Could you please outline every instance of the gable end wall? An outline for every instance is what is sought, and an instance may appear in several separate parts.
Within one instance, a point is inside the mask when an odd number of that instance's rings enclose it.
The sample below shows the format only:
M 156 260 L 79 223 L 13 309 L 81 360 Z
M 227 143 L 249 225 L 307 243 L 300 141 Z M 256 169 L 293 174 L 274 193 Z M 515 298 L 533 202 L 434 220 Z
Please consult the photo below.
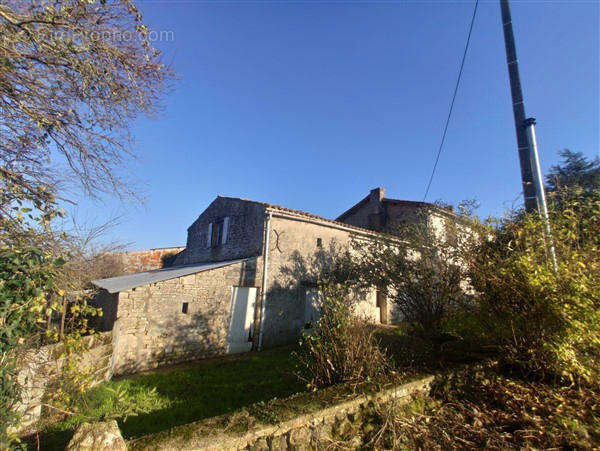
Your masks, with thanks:
M 217 197 L 188 229 L 188 233 L 186 249 L 179 254 L 175 262 L 176 265 L 215 261 L 222 261 L 259 256 L 262 251 L 264 229 L 265 207 L 256 203 L 233 199 Z M 207 235 L 209 224 L 225 218 L 229 216 L 229 223 L 226 243 L 211 248 L 207 244 L 208 240 Z

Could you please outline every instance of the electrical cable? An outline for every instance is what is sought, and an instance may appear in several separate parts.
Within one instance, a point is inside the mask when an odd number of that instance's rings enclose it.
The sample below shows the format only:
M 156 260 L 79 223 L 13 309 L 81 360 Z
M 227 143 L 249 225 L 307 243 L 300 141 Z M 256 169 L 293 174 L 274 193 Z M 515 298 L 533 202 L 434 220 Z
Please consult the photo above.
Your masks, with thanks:
M 433 168 L 423 199 L 424 202 L 427 197 L 438 165 L 439 160 L 445 140 L 453 109 L 461 79 L 464 66 L 469 46 L 477 10 L 479 1 L 477 0 L 475 2 L 473 13 L 470 24 L 466 43 L 461 63 L 460 68 L 453 95 L 449 111 L 443 132 L 442 137 Z

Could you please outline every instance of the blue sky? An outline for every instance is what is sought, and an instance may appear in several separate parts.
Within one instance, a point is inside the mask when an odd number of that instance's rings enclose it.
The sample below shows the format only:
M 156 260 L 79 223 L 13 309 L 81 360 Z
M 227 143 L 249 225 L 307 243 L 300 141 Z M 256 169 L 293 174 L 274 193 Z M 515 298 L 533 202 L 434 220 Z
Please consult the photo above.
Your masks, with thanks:
M 140 5 L 145 20 L 154 30 L 173 31 L 173 41 L 156 43 L 179 76 L 157 119 L 140 119 L 135 125 L 137 161 L 128 170 L 144 189 L 146 201 L 142 206 L 110 199 L 99 202 L 81 201 L 76 214 L 99 223 L 112 213 L 125 212 L 122 222 L 113 232 L 114 237 L 136 249 L 185 244 L 186 229 L 218 194 L 270 202 L 334 218 L 379 185 L 385 187 L 389 197 L 416 200 L 423 197 L 446 118 L 473 7 L 472 1 L 141 1 Z M 527 115 L 537 117 L 537 131 L 543 169 L 557 162 L 557 150 L 567 147 L 593 157 L 600 151 L 599 3 L 595 1 L 512 1 L 512 9 Z M 442 199 L 454 203 L 466 198 L 477 198 L 481 204 L 480 215 L 499 214 L 519 198 L 520 179 L 498 1 L 480 2 L 466 65 L 445 144 L 428 200 Z

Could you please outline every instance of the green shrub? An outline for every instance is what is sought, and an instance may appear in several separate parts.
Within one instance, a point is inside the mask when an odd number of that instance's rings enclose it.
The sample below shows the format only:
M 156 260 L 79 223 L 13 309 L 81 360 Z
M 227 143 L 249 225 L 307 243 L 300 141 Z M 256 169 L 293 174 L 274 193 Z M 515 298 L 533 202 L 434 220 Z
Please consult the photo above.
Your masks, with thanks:
M 472 257 L 470 279 L 479 296 L 477 313 L 484 342 L 495 347 L 502 362 L 527 373 L 571 379 L 593 380 L 600 344 L 600 193 L 584 193 L 580 190 L 564 190 L 553 194 L 560 200 L 551 202 L 550 219 L 558 263 L 556 272 L 549 257 L 547 241 L 543 232 L 544 225 L 537 213 L 521 214 L 504 219 L 495 230 L 489 230 L 491 239 L 484 241 Z

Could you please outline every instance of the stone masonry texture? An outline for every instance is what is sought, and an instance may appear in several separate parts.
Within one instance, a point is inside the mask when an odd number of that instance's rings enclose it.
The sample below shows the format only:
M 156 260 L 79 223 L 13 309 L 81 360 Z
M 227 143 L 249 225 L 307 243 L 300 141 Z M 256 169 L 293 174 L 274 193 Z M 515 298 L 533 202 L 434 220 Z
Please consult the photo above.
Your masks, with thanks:
M 337 252 L 347 247 L 351 239 L 351 232 L 334 228 L 328 225 L 322 225 L 291 218 L 274 215 L 271 220 L 271 226 L 268 265 L 267 295 L 265 307 L 263 333 L 263 346 L 268 347 L 292 343 L 298 339 L 304 327 L 306 296 L 306 291 L 316 279 L 319 271 L 334 259 Z M 361 309 L 375 321 L 379 320 L 375 311 L 376 303 L 373 293 L 365 293 L 357 307 Z
M 265 207 L 259 204 L 231 198 L 217 197 L 188 229 L 188 236 L 185 250 L 178 256 L 175 262 L 176 265 L 213 261 L 220 261 L 257 256 L 261 253 L 263 244 L 263 229 L 265 213 Z M 223 219 L 229 217 L 229 229 L 227 235 L 227 243 L 214 247 L 207 247 L 207 234 L 209 224 Z
M 127 447 L 118 427 L 116 420 L 113 420 L 105 422 L 89 423 L 84 423 L 80 425 L 68 445 L 65 451 L 126 451 Z
M 267 219 L 270 214 L 268 263 L 263 323 L 263 347 L 267 348 L 296 342 L 306 326 L 307 301 L 319 271 L 334 259 L 336 253 L 348 247 L 352 239 L 365 239 L 365 232 L 343 228 L 344 224 L 336 224 L 264 204 L 235 198 L 217 197 L 188 229 L 187 247 L 176 255 L 174 265 L 243 259 L 247 260 L 224 267 L 147 285 L 114 294 L 101 291 L 96 301 L 105 310 L 99 326 L 103 330 L 113 330 L 114 373 L 131 373 L 167 364 L 229 353 L 227 339 L 230 324 L 233 287 L 257 287 L 257 294 L 254 325 L 253 346 L 257 349 L 260 323 L 264 239 Z M 428 216 L 425 220 L 437 227 L 450 213 L 430 215 L 430 204 L 385 199 L 383 189 L 375 189 L 345 215 L 343 221 L 367 229 L 386 230 L 401 222 L 418 220 L 424 211 Z M 379 297 L 374 289 L 355 294 L 357 312 L 376 322 L 396 323 L 402 319 L 394 305 Z M 214 246 L 209 245 L 209 224 L 215 224 L 226 217 L 228 222 L 227 240 Z M 144 265 L 162 259 L 161 251 L 146 257 Z M 182 313 L 183 302 L 188 304 L 188 313 Z
M 356 437 L 357 441 L 354 448 L 360 449 L 360 440 L 355 433 L 361 426 L 364 419 L 364 413 L 378 405 L 393 403 L 400 405 L 407 403 L 417 394 L 429 392 L 434 379 L 432 375 L 409 383 L 386 389 L 371 395 L 359 395 L 354 399 L 335 404 L 327 408 L 308 413 L 274 425 L 256 425 L 245 433 L 217 432 L 207 435 L 203 431 L 203 421 L 180 427 L 151 436 L 147 436 L 130 443 L 132 449 L 232 450 L 286 450 L 318 450 L 331 448 L 332 440 L 342 438 L 346 440 Z
M 132 373 L 163 365 L 218 355 L 222 355 L 228 353 L 227 340 L 231 310 L 232 290 L 233 286 L 257 286 L 257 259 L 252 259 L 224 267 L 140 287 L 121 292 L 118 296 L 118 308 L 113 329 L 114 355 L 113 371 L 117 374 Z M 183 302 L 189 304 L 187 313 L 182 312 Z

